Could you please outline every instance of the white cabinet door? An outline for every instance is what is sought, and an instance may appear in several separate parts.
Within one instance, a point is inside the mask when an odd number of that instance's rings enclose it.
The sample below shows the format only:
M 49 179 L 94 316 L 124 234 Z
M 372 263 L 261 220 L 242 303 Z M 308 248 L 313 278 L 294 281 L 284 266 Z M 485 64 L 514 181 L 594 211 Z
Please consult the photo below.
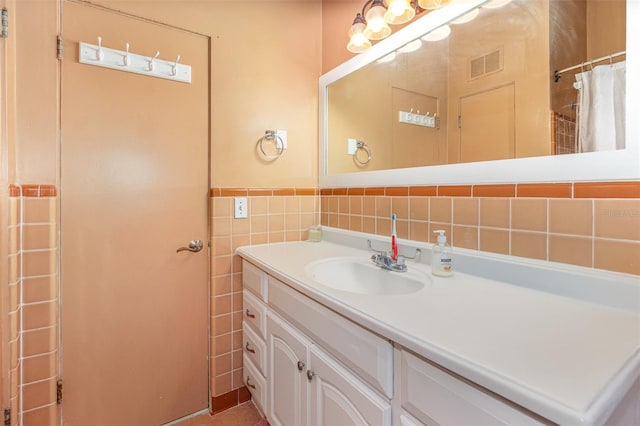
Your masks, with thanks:
M 269 388 L 268 397 L 269 402 L 268 419 L 272 426 L 301 426 L 307 424 L 308 401 L 307 396 L 307 380 L 306 375 L 309 343 L 305 338 L 273 313 L 269 311 L 267 320 L 268 340 L 268 384 Z
M 390 403 L 372 390 L 360 380 L 315 346 L 311 346 L 310 351 L 308 377 L 310 383 L 309 396 L 310 424 L 315 426 L 336 425 L 391 425 L 391 408 Z

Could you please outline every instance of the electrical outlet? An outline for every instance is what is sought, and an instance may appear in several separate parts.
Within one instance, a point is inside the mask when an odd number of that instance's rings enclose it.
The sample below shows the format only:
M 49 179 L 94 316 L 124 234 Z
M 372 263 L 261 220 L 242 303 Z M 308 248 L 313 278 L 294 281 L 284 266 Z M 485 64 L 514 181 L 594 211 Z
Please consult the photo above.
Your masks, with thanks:
M 234 218 L 247 218 L 248 216 L 247 198 L 242 197 L 238 197 L 234 199 Z

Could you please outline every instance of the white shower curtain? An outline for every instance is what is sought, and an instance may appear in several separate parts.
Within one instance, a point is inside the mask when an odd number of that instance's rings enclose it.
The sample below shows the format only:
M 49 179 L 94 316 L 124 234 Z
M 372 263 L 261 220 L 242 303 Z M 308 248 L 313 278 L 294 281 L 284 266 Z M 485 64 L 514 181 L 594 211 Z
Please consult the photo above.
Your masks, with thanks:
M 591 70 L 576 74 L 576 82 L 575 87 L 579 90 L 578 99 L 579 110 L 578 125 L 578 146 L 579 152 L 586 152 L 625 149 L 625 90 L 626 72 L 625 61 L 612 64 L 608 64 L 595 67 Z

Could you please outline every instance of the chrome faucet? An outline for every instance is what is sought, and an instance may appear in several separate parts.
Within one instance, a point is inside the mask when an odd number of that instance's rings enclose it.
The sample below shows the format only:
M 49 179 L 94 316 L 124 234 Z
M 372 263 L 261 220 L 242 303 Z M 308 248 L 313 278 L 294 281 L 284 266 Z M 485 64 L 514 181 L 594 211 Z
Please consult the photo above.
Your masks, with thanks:
M 389 252 L 375 249 L 372 247 L 371 240 L 367 240 L 367 244 L 370 251 L 375 252 L 371 256 L 371 260 L 379 267 L 386 270 L 398 272 L 407 272 L 407 266 L 405 262 L 406 259 L 417 259 L 421 255 L 421 251 L 418 247 L 413 257 L 402 255 L 398 255 L 394 261 Z

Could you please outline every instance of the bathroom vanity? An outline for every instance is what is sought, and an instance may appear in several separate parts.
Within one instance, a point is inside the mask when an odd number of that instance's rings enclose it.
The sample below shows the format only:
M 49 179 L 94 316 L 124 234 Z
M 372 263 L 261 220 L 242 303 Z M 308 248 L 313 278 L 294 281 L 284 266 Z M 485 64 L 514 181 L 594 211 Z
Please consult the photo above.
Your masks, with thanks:
M 429 271 L 430 245 L 401 240 L 400 253 L 410 257 L 420 250 L 417 261 L 407 261 L 407 273 L 384 271 L 371 263 L 366 240 L 382 250 L 389 241 L 379 236 L 323 228 L 323 242 L 294 242 L 242 247 L 237 252 L 243 258 L 244 378 L 254 401 L 272 425 L 370 424 L 374 425 L 545 424 L 638 424 L 640 417 L 640 287 L 636 276 L 456 249 L 453 263 L 457 270 L 452 277 L 433 277 Z

